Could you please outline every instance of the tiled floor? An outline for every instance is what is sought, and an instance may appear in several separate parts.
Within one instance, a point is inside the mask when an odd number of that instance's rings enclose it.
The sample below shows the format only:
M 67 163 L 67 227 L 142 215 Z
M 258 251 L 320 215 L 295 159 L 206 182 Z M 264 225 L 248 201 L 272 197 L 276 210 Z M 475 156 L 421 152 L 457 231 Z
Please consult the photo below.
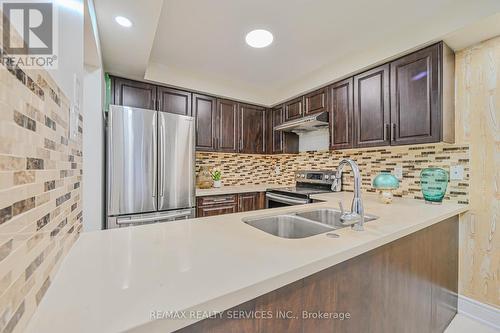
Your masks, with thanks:
M 481 323 L 461 314 L 457 314 L 444 333 L 472 333 L 470 332 L 477 333 L 500 333 L 500 331 L 496 330 L 484 325 Z

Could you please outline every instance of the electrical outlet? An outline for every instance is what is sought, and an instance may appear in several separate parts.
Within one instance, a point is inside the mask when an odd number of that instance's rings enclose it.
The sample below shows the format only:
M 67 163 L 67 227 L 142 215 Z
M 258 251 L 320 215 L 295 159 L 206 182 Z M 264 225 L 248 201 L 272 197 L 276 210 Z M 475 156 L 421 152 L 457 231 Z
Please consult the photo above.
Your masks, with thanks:
M 402 180 L 403 178 L 403 170 L 402 166 L 396 166 L 394 169 L 394 175 L 398 180 Z
M 275 170 L 275 175 L 277 175 L 277 176 L 281 174 L 280 167 L 278 166 L 276 166 L 274 172 Z
M 450 180 L 463 180 L 464 176 L 464 170 L 463 166 L 460 165 L 450 166 Z

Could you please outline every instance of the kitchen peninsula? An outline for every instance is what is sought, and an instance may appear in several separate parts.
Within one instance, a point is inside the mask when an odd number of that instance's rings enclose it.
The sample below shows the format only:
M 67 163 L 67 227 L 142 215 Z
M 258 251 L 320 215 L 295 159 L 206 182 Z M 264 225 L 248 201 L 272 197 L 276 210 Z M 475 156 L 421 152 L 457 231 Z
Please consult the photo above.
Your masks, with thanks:
M 429 325 L 429 331 L 440 331 L 455 315 L 458 272 L 458 215 L 468 210 L 468 205 L 448 203 L 441 205 L 426 205 L 423 201 L 398 198 L 390 205 L 379 203 L 374 195 L 364 194 L 365 212 L 378 216 L 377 220 L 365 223 L 365 231 L 358 232 L 347 228 L 334 231 L 340 237 L 334 238 L 321 234 L 303 239 L 284 239 L 266 233 L 242 222 L 243 218 L 281 214 L 328 207 L 337 209 L 339 200 L 348 207 L 353 193 L 341 192 L 316 195 L 315 199 L 325 201 L 320 203 L 193 219 L 189 220 L 82 234 L 67 257 L 31 322 L 31 332 L 171 332 L 179 329 L 183 332 L 202 331 L 210 327 L 217 332 L 227 331 L 230 327 L 242 329 L 249 326 L 280 330 L 284 324 L 289 332 L 316 325 L 347 325 L 351 329 L 370 328 L 381 331 L 389 324 L 395 330 L 402 325 L 411 332 L 422 325 Z M 249 310 L 283 308 L 293 311 L 294 302 L 313 302 L 306 308 L 327 311 L 321 304 L 330 293 L 337 293 L 333 305 L 342 305 L 334 311 L 350 312 L 350 320 L 212 320 L 196 321 L 203 318 L 152 319 L 152 311 L 222 311 L 239 307 Z M 378 314 L 392 320 L 378 321 Z M 404 320 L 397 318 L 405 312 Z M 58 321 L 50 320 L 57 315 Z

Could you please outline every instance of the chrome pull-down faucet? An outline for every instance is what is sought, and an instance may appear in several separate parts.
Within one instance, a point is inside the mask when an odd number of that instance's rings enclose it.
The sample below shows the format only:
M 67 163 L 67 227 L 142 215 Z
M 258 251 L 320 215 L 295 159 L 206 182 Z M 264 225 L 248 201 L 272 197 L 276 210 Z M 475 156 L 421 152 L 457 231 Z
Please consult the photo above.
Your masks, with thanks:
M 359 168 L 355 161 L 351 159 L 343 159 L 339 164 L 336 174 L 336 178 L 332 185 L 332 190 L 338 189 L 338 184 L 340 184 L 342 176 L 342 172 L 345 165 L 349 164 L 353 172 L 354 176 L 354 195 L 351 206 L 351 212 L 344 212 L 343 207 L 340 205 L 342 213 L 341 218 L 342 222 L 347 225 L 351 225 L 354 230 L 359 231 L 364 231 L 364 211 L 363 204 L 361 196 L 361 178 Z

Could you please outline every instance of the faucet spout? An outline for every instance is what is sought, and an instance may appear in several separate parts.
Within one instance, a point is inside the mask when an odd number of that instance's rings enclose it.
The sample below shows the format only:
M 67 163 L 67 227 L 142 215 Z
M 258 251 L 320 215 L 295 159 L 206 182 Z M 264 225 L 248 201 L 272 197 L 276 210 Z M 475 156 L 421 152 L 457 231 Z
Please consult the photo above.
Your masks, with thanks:
M 364 231 L 364 211 L 363 204 L 361 196 L 361 177 L 359 168 L 355 161 L 351 159 L 343 159 L 339 164 L 337 170 L 336 177 L 336 181 L 340 182 L 342 175 L 343 168 L 347 165 L 349 165 L 353 172 L 354 178 L 354 195 L 351 206 L 351 213 L 343 213 L 341 219 L 343 219 L 347 222 L 352 225 L 354 230 L 360 231 Z

